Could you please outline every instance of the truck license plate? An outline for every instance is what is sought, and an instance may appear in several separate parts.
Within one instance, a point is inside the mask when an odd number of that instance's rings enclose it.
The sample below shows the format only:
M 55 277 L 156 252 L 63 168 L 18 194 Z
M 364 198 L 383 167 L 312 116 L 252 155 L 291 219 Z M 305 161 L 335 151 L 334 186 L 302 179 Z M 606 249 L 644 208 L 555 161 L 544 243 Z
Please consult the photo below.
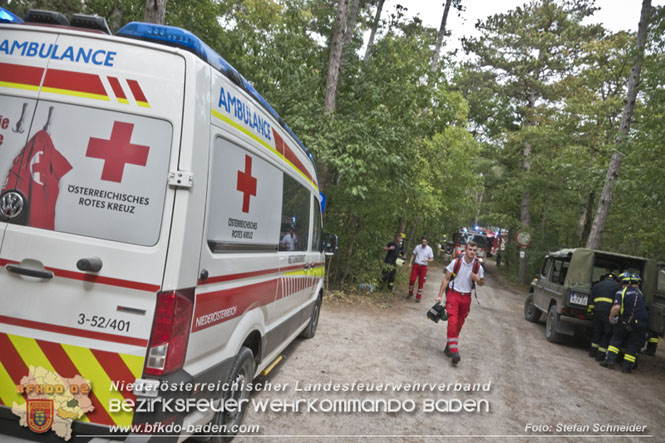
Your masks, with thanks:
M 580 295 L 573 293 L 572 293 L 570 297 L 570 302 L 573 304 L 583 305 L 587 305 L 588 300 L 588 296 L 586 295 Z

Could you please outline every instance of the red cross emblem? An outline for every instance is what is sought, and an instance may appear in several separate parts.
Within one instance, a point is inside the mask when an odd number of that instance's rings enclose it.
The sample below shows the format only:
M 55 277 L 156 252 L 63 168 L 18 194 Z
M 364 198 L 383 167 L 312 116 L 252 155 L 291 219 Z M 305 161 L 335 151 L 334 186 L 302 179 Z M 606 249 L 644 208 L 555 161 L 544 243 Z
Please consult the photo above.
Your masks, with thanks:
M 242 211 L 249 214 L 250 196 L 256 196 L 257 179 L 251 176 L 252 168 L 252 157 L 245 155 L 245 172 L 238 170 L 237 181 L 237 190 L 243 193 L 243 204 Z
M 121 183 L 126 163 L 141 166 L 146 166 L 149 150 L 149 146 L 131 144 L 130 140 L 134 124 L 115 121 L 112 129 L 111 138 L 107 140 L 91 137 L 87 149 L 86 156 L 104 160 L 104 164 L 101 179 Z

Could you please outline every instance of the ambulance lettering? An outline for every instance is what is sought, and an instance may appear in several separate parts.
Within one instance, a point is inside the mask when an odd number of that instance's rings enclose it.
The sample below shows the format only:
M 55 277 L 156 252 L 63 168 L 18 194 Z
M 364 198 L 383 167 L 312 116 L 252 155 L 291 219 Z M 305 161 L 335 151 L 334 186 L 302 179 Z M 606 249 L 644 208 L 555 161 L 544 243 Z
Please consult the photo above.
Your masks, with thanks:
M 244 102 L 230 92 L 226 92 L 224 87 L 220 87 L 220 92 L 218 108 L 224 109 L 227 114 L 232 115 L 237 120 L 267 140 L 271 142 L 271 128 L 270 123 L 259 114 L 253 110 L 249 104 Z
M 90 48 L 68 46 L 64 48 L 60 48 L 58 44 L 11 40 L 5 39 L 0 44 L 0 53 L 4 53 L 7 55 L 18 55 L 28 57 L 36 57 L 44 59 L 64 60 L 68 60 L 72 62 L 112 67 L 116 56 L 118 52 L 102 49 L 94 50 Z

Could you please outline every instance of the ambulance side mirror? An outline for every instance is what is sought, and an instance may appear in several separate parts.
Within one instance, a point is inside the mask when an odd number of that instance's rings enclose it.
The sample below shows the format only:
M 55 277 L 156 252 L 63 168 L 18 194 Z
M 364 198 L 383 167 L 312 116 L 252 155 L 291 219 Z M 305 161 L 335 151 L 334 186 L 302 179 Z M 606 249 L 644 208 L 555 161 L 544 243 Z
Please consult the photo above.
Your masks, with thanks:
M 325 237 L 325 241 L 324 254 L 330 256 L 336 254 L 336 253 L 338 249 L 338 236 L 334 234 L 327 234 Z

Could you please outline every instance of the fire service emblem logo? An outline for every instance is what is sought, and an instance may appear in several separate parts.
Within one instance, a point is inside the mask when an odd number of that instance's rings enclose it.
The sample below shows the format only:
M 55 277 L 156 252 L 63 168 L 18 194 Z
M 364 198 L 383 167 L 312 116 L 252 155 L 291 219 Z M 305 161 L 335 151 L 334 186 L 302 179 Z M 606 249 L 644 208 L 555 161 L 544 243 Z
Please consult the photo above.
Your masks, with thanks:
M 13 219 L 17 217 L 23 213 L 25 201 L 22 193 L 18 191 L 14 190 L 10 190 L 3 193 L 0 197 L 0 215 L 7 219 Z
M 36 433 L 45 433 L 50 429 L 53 423 L 54 413 L 54 404 L 52 399 L 27 399 L 27 420 L 29 429 Z

